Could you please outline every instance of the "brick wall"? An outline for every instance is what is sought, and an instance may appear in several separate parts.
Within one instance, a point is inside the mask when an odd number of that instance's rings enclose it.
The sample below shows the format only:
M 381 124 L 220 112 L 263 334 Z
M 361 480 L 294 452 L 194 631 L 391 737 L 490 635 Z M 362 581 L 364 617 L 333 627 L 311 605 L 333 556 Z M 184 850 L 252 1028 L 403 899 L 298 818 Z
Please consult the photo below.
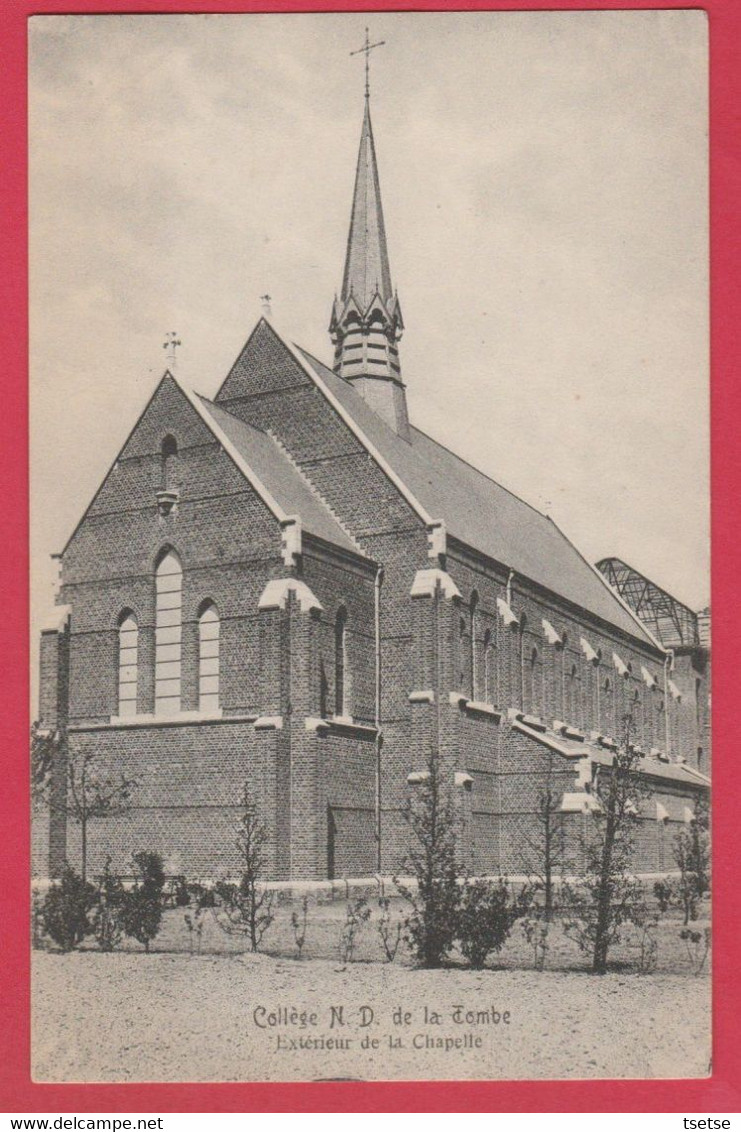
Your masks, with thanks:
M 456 549 L 448 555 L 447 568 L 461 592 L 460 618 L 461 692 L 505 706 L 517 706 L 550 722 L 557 718 L 587 732 L 594 730 L 621 739 L 621 719 L 630 712 L 636 727 L 635 740 L 647 749 L 666 746 L 665 710 L 670 711 L 670 754 L 697 766 L 697 739 L 695 678 L 699 678 L 698 692 L 702 719 L 707 701 L 707 681 L 697 659 L 677 658 L 673 678 L 683 692 L 682 701 L 664 698 L 664 657 L 654 649 L 562 604 L 552 595 L 543 594 L 520 578 L 513 579 L 510 602 L 515 613 L 526 618 L 525 633 L 506 627 L 497 613 L 496 598 L 505 598 L 507 573 Z M 471 596 L 478 595 L 475 623 L 476 689 L 471 682 Z M 493 672 L 488 689 L 484 687 L 484 638 L 490 634 Z M 563 648 L 549 644 L 541 623 L 547 619 L 565 643 Z M 580 644 L 582 635 L 601 656 L 598 664 L 588 661 Z M 620 675 L 613 663 L 613 651 L 631 670 L 627 678 Z M 644 667 L 657 681 L 657 686 L 650 690 L 641 675 Z

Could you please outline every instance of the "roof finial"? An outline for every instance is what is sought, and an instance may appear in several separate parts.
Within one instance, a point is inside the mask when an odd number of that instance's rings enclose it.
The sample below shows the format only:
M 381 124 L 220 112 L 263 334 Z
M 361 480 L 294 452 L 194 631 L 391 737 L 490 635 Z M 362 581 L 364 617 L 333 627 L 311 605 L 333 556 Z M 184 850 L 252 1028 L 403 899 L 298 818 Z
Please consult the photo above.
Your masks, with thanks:
M 263 316 L 269 319 L 272 317 L 271 296 L 267 293 L 260 296 L 261 306 Z
M 351 56 L 363 53 L 365 56 L 365 98 L 369 100 L 370 94 L 369 71 L 369 57 L 370 51 L 379 46 L 385 45 L 385 41 L 381 41 L 371 44 L 369 40 L 369 28 L 365 27 L 365 43 L 363 47 L 354 51 L 350 52 Z
M 166 334 L 163 348 L 167 351 L 166 358 L 169 369 L 174 372 L 176 365 L 176 351 L 182 344 L 176 332 L 172 331 Z

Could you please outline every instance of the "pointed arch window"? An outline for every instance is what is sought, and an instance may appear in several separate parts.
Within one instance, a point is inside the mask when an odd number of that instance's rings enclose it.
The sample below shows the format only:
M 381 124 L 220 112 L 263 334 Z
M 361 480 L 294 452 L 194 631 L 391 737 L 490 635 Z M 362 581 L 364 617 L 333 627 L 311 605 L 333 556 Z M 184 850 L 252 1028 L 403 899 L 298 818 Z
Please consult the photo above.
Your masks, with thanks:
M 567 667 L 568 657 L 567 649 L 569 644 L 569 635 L 565 631 L 561 636 L 561 642 L 554 654 L 554 665 L 558 667 L 557 679 L 558 689 L 560 693 L 560 701 L 557 706 L 561 718 L 567 722 L 572 722 L 568 717 L 569 713 L 568 692 L 568 671 Z
M 119 619 L 118 636 L 118 715 L 122 717 L 137 715 L 138 658 L 138 622 L 133 612 L 127 610 L 122 613 Z
M 335 716 L 344 717 L 348 715 L 347 694 L 347 610 L 342 606 L 338 611 L 335 624 Z
M 565 696 L 566 722 L 576 726 L 581 726 L 581 676 L 578 664 L 572 660 L 566 675 L 566 692 Z
M 467 685 L 466 680 L 466 670 L 468 658 L 468 653 L 466 641 L 466 622 L 465 617 L 460 616 L 458 626 L 458 667 L 457 682 L 459 691 L 464 691 Z
M 199 711 L 204 712 L 218 711 L 220 705 L 220 620 L 217 608 L 213 602 L 206 602 L 201 609 L 198 622 L 199 646 Z
M 181 706 L 182 607 L 182 570 L 178 557 L 170 550 L 161 559 L 156 571 L 155 652 L 155 715 L 170 715 L 179 713 Z
M 608 735 L 615 728 L 614 707 L 614 691 L 609 677 L 606 677 L 603 684 L 601 697 L 602 715 L 601 730 Z
M 526 614 L 523 612 L 519 619 L 519 648 L 518 665 L 519 669 L 517 685 L 517 693 L 519 701 L 519 706 L 521 710 L 526 711 L 526 697 L 527 693 L 526 686 L 526 680 L 527 674 L 526 670 L 527 658 L 526 636 L 527 622 Z
M 542 662 L 537 647 L 532 647 L 526 664 L 525 677 L 525 695 L 524 710 L 532 715 L 540 716 L 544 714 L 544 710 L 542 702 L 543 683 L 542 678 Z
M 478 592 L 474 590 L 471 597 L 470 606 L 470 634 L 469 657 L 470 680 L 469 685 L 471 698 L 475 700 L 477 696 L 479 677 L 477 659 L 477 647 L 478 613 L 479 597 Z
M 586 697 L 587 711 L 586 725 L 600 730 L 601 700 L 601 650 L 592 650 L 594 656 L 586 656 L 587 662 L 587 677 L 588 685 Z
M 495 645 L 491 630 L 487 629 L 484 635 L 483 644 L 483 695 L 484 701 L 498 707 L 498 696 Z

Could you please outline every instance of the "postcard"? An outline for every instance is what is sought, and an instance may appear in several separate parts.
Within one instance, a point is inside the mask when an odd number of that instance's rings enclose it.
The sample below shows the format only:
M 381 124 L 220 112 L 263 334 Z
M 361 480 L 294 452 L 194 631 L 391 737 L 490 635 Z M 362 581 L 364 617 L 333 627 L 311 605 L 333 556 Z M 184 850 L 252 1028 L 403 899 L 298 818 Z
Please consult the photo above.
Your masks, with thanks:
M 707 17 L 701 10 L 40 16 L 30 18 L 30 125 L 33 900 L 32 1072 L 35 1082 L 194 1082 L 704 1078 L 711 1072 L 710 729 Z

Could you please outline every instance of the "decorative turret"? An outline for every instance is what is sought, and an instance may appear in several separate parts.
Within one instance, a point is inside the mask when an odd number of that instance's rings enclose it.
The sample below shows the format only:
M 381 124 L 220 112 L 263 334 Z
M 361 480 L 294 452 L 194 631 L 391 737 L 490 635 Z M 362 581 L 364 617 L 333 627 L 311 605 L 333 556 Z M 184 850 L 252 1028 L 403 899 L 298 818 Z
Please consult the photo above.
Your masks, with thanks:
M 376 157 L 371 123 L 369 91 L 366 83 L 365 104 L 344 273 L 340 297 L 335 297 L 329 330 L 335 349 L 333 368 L 340 376 L 353 383 L 370 406 L 404 437 L 408 438 L 408 422 L 404 386 L 402 382 L 398 346 L 404 327 L 398 298 L 392 287 Z M 371 48 L 367 42 L 363 52 Z

